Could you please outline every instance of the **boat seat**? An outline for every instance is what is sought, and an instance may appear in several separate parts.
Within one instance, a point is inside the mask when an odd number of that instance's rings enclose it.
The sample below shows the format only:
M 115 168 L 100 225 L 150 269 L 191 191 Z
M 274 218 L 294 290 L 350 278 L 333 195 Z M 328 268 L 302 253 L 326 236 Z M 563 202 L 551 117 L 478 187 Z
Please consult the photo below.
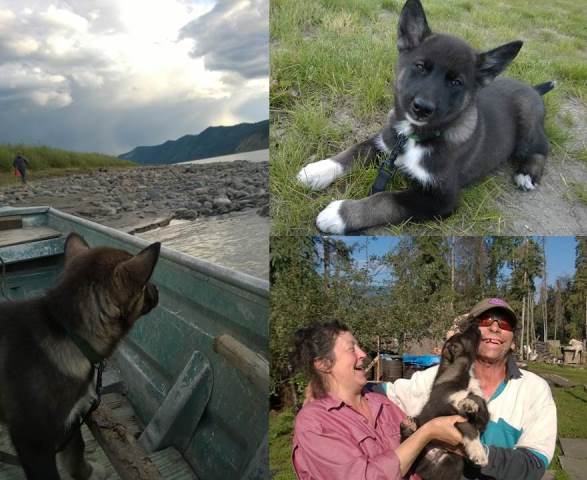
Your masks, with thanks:
M 15 228 L 3 230 L 0 230 L 0 248 L 45 240 L 62 237 L 62 233 L 51 228 L 45 227 L 26 227 L 22 228 Z
M 186 448 L 192 436 L 194 428 L 199 422 L 208 403 L 212 392 L 212 369 L 209 361 L 205 355 L 198 351 L 194 351 L 157 411 L 153 416 L 139 438 L 139 442 L 146 451 L 151 452 L 169 445 L 172 438 L 182 446 Z M 185 422 L 185 416 L 189 410 L 189 422 Z

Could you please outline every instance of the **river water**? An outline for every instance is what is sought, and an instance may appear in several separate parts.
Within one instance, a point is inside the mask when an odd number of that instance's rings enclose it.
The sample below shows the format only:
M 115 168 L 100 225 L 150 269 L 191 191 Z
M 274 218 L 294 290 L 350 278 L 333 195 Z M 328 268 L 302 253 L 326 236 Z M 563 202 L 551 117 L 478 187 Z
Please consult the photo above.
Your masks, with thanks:
M 217 264 L 221 265 L 267 280 L 269 276 L 269 243 L 270 225 L 269 218 L 257 215 L 255 209 L 211 217 L 201 217 L 194 221 L 174 220 L 167 226 L 137 234 L 136 235 L 149 241 L 160 241 L 165 246 Z
M 269 246 L 270 218 L 257 215 L 255 209 L 250 210 L 209 217 L 200 217 L 194 221 L 174 220 L 167 226 L 137 234 L 136 235 L 149 241 L 160 241 L 165 246 L 217 264 L 267 280 L 269 279 Z M 259 150 L 209 159 L 192 161 L 183 163 L 211 163 L 244 160 L 254 162 L 269 161 L 269 150 Z

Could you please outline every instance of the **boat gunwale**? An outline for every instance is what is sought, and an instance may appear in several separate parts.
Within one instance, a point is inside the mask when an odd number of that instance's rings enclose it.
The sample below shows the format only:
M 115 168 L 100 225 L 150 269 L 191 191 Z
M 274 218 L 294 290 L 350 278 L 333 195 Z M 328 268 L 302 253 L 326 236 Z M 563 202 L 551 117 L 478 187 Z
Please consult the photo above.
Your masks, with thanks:
M 269 282 L 251 275 L 186 254 L 166 247 L 162 245 L 160 256 L 172 262 L 195 270 L 203 274 L 262 297 L 269 298 Z M 44 213 L 60 218 L 66 221 L 75 223 L 136 247 L 142 249 L 153 243 L 113 228 L 73 215 L 64 212 L 49 206 L 38 206 L 34 207 L 0 207 L 0 217 L 11 215 L 26 215 Z

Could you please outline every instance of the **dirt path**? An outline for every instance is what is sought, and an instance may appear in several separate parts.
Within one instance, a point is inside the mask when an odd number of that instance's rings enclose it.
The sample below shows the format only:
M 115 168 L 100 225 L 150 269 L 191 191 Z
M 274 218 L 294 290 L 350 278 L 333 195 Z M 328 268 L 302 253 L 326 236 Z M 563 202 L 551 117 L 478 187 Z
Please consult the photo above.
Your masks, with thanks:
M 587 163 L 576 159 L 578 152 L 585 151 L 587 138 L 587 104 L 576 98 L 566 98 L 558 115 L 559 124 L 566 125 L 569 138 L 565 146 L 565 154 L 550 154 L 541 184 L 535 191 L 523 192 L 515 188 L 511 179 L 512 170 L 505 168 L 498 175 L 503 181 L 504 194 L 497 200 L 500 209 L 504 214 L 504 234 L 587 235 L 587 204 L 576 196 L 574 189 L 579 188 L 587 193 Z
M 500 183 L 503 187 L 503 195 L 496 200 L 504 216 L 503 234 L 520 235 L 587 235 L 587 205 L 578 199 L 572 191 L 571 184 L 576 183 L 587 187 L 587 165 L 568 156 L 550 156 L 546 171 L 541 183 L 537 189 L 533 191 L 524 192 L 515 187 L 511 179 L 513 171 L 511 167 L 502 170 L 498 175 Z

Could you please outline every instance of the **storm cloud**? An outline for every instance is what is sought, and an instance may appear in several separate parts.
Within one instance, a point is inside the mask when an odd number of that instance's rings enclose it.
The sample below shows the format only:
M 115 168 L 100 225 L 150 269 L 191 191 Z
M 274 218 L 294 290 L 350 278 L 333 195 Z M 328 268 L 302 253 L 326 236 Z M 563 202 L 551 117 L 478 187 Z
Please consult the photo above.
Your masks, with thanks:
M 0 4 L 0 143 L 44 144 L 69 149 L 119 154 L 141 145 L 152 145 L 187 134 L 197 133 L 211 125 L 225 125 L 268 118 L 268 2 L 256 1 L 246 2 L 166 0 L 143 2 L 132 0 L 80 0 L 58 1 L 36 0 L 3 0 Z M 211 40 L 219 37 L 222 30 L 224 42 Z
M 237 72 L 245 78 L 264 77 L 268 75 L 268 57 L 269 57 L 267 20 L 269 15 L 268 0 L 219 0 L 211 11 L 186 25 L 181 32 L 181 38 L 190 38 L 194 40 L 194 47 L 191 53 L 193 57 L 203 57 L 207 69 L 233 72 Z

